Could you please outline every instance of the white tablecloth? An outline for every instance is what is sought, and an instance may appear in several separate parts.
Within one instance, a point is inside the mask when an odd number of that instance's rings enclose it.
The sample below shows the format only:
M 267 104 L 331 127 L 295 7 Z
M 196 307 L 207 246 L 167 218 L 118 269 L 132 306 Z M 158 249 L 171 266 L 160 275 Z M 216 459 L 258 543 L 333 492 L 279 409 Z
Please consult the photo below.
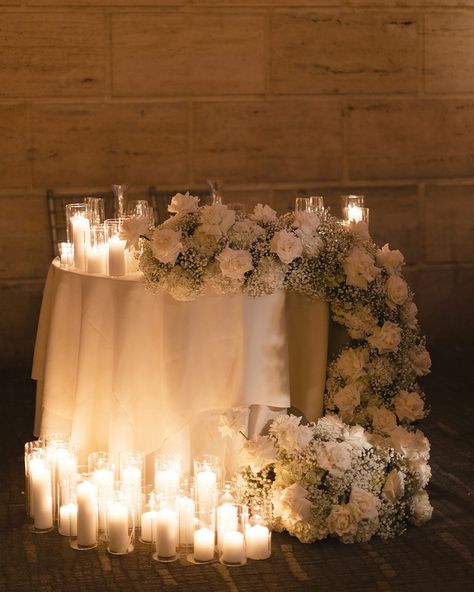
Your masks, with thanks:
M 311 421 L 321 415 L 328 341 L 328 306 L 324 303 L 310 303 L 299 297 L 282 293 L 255 299 L 243 295 L 202 297 L 192 302 L 178 302 L 165 294 L 155 294 L 145 289 L 138 274 L 121 278 L 88 275 L 60 268 L 56 260 L 50 268 L 45 288 L 36 342 L 32 376 L 37 382 L 35 433 L 42 436 L 57 432 L 69 432 L 80 447 L 83 460 L 91 450 L 111 450 L 140 449 L 146 452 L 180 450 L 186 461 L 200 453 L 222 453 L 224 442 L 216 427 L 222 410 L 235 406 L 251 406 L 248 435 L 253 436 L 282 408 L 297 406 Z

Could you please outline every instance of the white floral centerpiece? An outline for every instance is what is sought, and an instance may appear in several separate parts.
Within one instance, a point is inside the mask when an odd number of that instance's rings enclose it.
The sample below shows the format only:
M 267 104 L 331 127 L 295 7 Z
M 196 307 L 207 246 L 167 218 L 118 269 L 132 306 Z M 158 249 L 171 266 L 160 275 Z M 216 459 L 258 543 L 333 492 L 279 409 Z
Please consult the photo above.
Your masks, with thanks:
M 271 427 L 277 461 L 260 467 L 264 472 L 274 470 L 276 477 L 271 486 L 280 525 L 304 540 L 315 540 L 332 533 L 344 540 L 365 540 L 377 532 L 383 536 L 399 533 L 408 518 L 419 523 L 431 513 L 424 488 L 429 478 L 429 468 L 426 463 L 429 443 L 413 424 L 426 416 L 429 410 L 417 379 L 430 372 L 431 361 L 418 327 L 417 310 L 412 293 L 402 276 L 403 254 L 386 246 L 379 248 L 373 242 L 363 221 L 347 227 L 331 216 L 297 211 L 280 217 L 267 205 L 258 204 L 248 217 L 221 204 L 199 206 L 199 199 L 187 193 L 174 196 L 169 207 L 173 216 L 145 235 L 139 265 L 149 289 L 165 291 L 178 300 L 192 300 L 204 294 L 230 294 L 240 291 L 255 298 L 284 289 L 296 292 L 310 299 L 322 299 L 330 303 L 332 319 L 346 328 L 351 341 L 328 366 L 325 400 L 326 413 L 335 414 L 312 427 L 298 426 L 303 439 L 294 450 L 285 449 L 283 433 L 276 434 L 277 422 Z M 272 448 L 268 439 L 247 444 L 250 452 L 254 446 L 262 455 L 254 454 L 248 469 L 252 474 L 264 461 L 271 460 Z M 363 498 L 369 506 L 370 494 L 377 499 L 377 516 L 371 517 L 356 512 L 354 500 Z M 308 522 L 307 512 L 302 514 L 302 525 L 282 509 L 288 506 L 289 500 L 316 515 Z M 358 426 L 368 444 L 360 450 L 344 436 L 351 430 L 346 425 Z M 340 474 L 323 456 L 331 450 L 345 458 Z M 308 482 L 302 471 L 295 473 L 299 463 L 315 481 Z M 283 475 L 293 474 L 291 484 Z M 335 415 L 347 425 L 336 423 Z

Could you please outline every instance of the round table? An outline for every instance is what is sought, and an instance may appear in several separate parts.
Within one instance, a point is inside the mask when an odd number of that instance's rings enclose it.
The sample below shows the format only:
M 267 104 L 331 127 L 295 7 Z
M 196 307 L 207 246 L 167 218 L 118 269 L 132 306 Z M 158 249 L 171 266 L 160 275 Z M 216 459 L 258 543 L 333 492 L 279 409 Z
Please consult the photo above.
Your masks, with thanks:
M 139 448 L 149 455 L 154 452 L 181 452 L 186 466 L 197 453 L 223 454 L 225 441 L 217 428 L 221 414 L 232 406 L 250 408 L 246 436 L 256 436 L 270 419 L 290 406 L 298 407 L 311 421 L 322 415 L 328 339 L 328 305 L 322 302 L 310 302 L 294 294 L 279 293 L 254 299 L 245 295 L 203 296 L 191 302 L 178 302 L 165 293 L 148 291 L 142 283 L 140 273 L 117 278 L 88 274 L 62 268 L 56 259 L 48 270 L 36 341 L 32 376 L 37 382 L 35 435 L 42 436 L 58 432 L 69 432 L 78 444 L 83 462 L 92 450 L 120 451 Z M 229 456 L 235 455 L 235 444 L 228 440 Z

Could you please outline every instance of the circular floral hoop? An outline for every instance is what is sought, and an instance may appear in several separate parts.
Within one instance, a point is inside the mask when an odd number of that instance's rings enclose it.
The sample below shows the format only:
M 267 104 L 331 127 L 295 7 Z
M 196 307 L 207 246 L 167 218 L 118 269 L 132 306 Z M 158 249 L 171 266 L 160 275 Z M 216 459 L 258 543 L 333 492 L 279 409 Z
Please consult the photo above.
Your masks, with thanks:
M 371 239 L 365 223 L 344 224 L 323 210 L 319 213 L 293 212 L 280 217 L 267 205 L 258 204 L 249 217 L 220 204 L 199 206 L 197 197 L 185 193 L 173 196 L 169 210 L 175 215 L 145 234 L 139 263 L 147 288 L 164 290 L 178 300 L 192 300 L 206 293 L 228 294 L 240 291 L 256 297 L 283 289 L 294 291 L 311 299 L 322 299 L 330 303 L 332 319 L 346 328 L 351 340 L 328 366 L 325 399 L 326 416 L 315 423 L 305 425 L 295 416 L 281 416 L 274 421 L 267 435 L 242 444 L 249 465 L 238 476 L 240 496 L 248 501 L 272 499 L 275 511 L 275 527 L 287 530 L 306 543 L 331 535 L 339 537 L 343 542 L 365 541 L 375 534 L 387 537 L 402 533 L 409 521 L 419 525 L 430 518 L 432 510 L 425 489 L 430 477 L 428 439 L 413 425 L 428 414 L 425 396 L 418 384 L 418 378 L 430 372 L 431 361 L 419 329 L 413 295 L 402 275 L 403 255 L 385 245 L 379 249 Z M 132 240 L 136 240 L 141 229 L 135 225 Z

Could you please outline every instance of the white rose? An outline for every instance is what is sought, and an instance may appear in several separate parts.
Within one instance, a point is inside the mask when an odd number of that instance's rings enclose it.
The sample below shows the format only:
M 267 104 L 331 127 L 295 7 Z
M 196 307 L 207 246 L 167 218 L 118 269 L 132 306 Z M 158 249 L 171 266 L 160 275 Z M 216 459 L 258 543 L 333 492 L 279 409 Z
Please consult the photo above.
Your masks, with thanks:
M 186 194 L 178 193 L 172 197 L 171 202 L 168 206 L 168 212 L 180 215 L 197 211 L 198 207 L 199 197 L 190 195 L 188 191 Z
M 263 205 L 259 203 L 254 208 L 252 218 L 257 221 L 264 223 L 270 223 L 276 221 L 277 217 L 277 212 L 267 205 Z
M 275 515 L 281 517 L 285 522 L 294 523 L 303 520 L 308 520 L 311 515 L 311 502 L 306 497 L 310 493 L 296 482 L 290 486 L 278 492 L 275 492 L 273 500 Z
M 372 256 L 365 250 L 362 247 L 356 246 L 351 251 L 343 265 L 344 271 L 347 277 L 347 283 L 365 290 L 368 287 L 368 283 L 372 282 L 381 270 L 376 267 Z
M 387 242 L 381 249 L 377 251 L 376 258 L 377 263 L 384 268 L 391 274 L 399 272 L 404 262 L 404 257 L 399 250 L 390 250 Z
M 230 209 L 225 205 L 219 204 L 203 206 L 202 210 L 201 223 L 199 227 L 200 231 L 207 234 L 218 237 L 225 235 L 226 233 L 235 222 L 235 211 Z
M 410 392 L 404 390 L 400 390 L 398 395 L 395 396 L 393 400 L 396 414 L 401 421 L 406 420 L 411 421 L 415 421 L 424 417 L 424 401 L 416 391 Z
M 406 301 L 408 297 L 408 289 L 407 284 L 404 279 L 397 275 L 391 275 L 387 281 L 386 285 L 387 297 L 387 301 L 390 306 L 403 305 Z
M 329 474 L 335 477 L 342 477 L 345 471 L 349 469 L 351 465 L 351 457 L 347 443 L 331 442 L 324 442 L 317 451 L 316 457 L 318 466 L 329 472 Z
M 294 221 L 292 225 L 295 228 L 300 230 L 302 235 L 311 235 L 315 233 L 320 224 L 320 220 L 319 216 L 315 213 L 303 211 L 294 211 Z
M 431 477 L 431 468 L 425 459 L 421 458 L 409 462 L 410 469 L 415 472 L 418 478 L 419 483 L 421 487 L 426 487 Z
M 359 451 L 371 449 L 373 445 L 369 442 L 367 433 L 362 426 L 358 425 L 354 425 L 349 428 L 344 430 L 344 434 L 345 442 L 352 448 Z
M 350 420 L 352 417 L 356 407 L 360 404 L 361 388 L 358 384 L 352 383 L 339 390 L 333 397 L 334 402 L 338 408 L 341 415 L 344 420 Z
M 257 473 L 267 466 L 275 461 L 277 456 L 277 452 L 272 439 L 267 436 L 263 436 L 259 435 L 254 439 L 245 442 L 243 448 L 243 452 L 241 460 L 241 465 L 249 465 L 253 473 Z
M 408 328 L 412 329 L 416 329 L 418 325 L 417 316 L 418 309 L 416 305 L 413 301 L 409 301 L 404 304 L 401 310 L 401 317 L 403 322 Z
M 427 522 L 432 518 L 433 508 L 429 501 L 429 497 L 426 491 L 420 490 L 415 493 L 410 503 L 413 514 L 411 520 L 414 525 L 419 526 Z
M 401 341 L 401 330 L 399 326 L 390 321 L 385 321 L 383 327 L 376 327 L 367 340 L 371 346 L 377 349 L 379 353 L 386 353 L 398 351 L 398 347 Z
M 242 279 L 245 273 L 253 269 L 251 253 L 245 250 L 235 250 L 228 247 L 225 247 L 222 252 L 218 255 L 217 259 L 219 262 L 221 271 L 224 276 L 235 279 Z
M 350 348 L 352 349 L 347 349 L 341 352 L 336 362 L 337 369 L 342 376 L 352 382 L 354 382 L 364 375 L 365 375 L 365 366 L 367 365 L 369 358 L 369 353 L 367 348 Z
M 360 519 L 374 519 L 378 517 L 378 509 L 379 501 L 376 496 L 369 492 L 368 492 L 357 486 L 353 486 L 349 500 L 352 504 L 356 505 L 360 513 Z
M 383 493 L 386 499 L 393 504 L 403 497 L 405 491 L 405 487 L 404 474 L 395 469 L 393 469 L 389 474 L 386 479 L 383 489 Z
M 420 345 L 421 346 L 416 346 L 410 349 L 408 353 L 408 357 L 410 361 L 412 367 L 417 376 L 422 376 L 426 375 L 430 373 L 431 364 L 431 360 L 430 356 L 428 352 L 424 346 Z
M 282 262 L 288 264 L 301 255 L 303 251 L 303 245 L 301 239 L 284 229 L 275 233 L 270 242 L 270 251 L 276 253 Z
M 355 504 L 349 503 L 350 504 L 345 504 L 333 506 L 330 514 L 328 518 L 328 528 L 331 534 L 335 534 L 342 537 L 349 536 L 355 536 L 358 529 L 358 524 L 360 517 L 360 513 L 358 508 Z
M 181 233 L 168 228 L 157 228 L 153 233 L 151 241 L 151 247 L 154 257 L 163 263 L 169 263 L 174 265 L 179 254 L 182 250 L 183 246 L 181 242 Z
M 409 431 L 402 426 L 397 426 L 390 434 L 390 440 L 395 451 L 403 455 L 405 458 L 411 462 L 421 459 L 425 460 L 429 458 L 430 445 L 428 439 L 426 438 L 421 430 Z
M 132 216 L 122 220 L 120 228 L 120 237 L 122 240 L 126 240 L 126 247 L 137 247 L 140 236 L 147 232 L 150 225 L 148 219 L 144 216 Z
M 270 432 L 277 437 L 279 447 L 289 452 L 300 451 L 307 447 L 309 443 L 314 437 L 314 430 L 308 425 L 300 425 L 301 418 L 294 415 L 280 415 L 274 420 L 269 429 Z
M 397 422 L 395 414 L 384 406 L 379 407 L 370 407 L 368 410 L 372 417 L 372 425 L 375 430 L 383 434 L 388 434 L 397 427 Z

